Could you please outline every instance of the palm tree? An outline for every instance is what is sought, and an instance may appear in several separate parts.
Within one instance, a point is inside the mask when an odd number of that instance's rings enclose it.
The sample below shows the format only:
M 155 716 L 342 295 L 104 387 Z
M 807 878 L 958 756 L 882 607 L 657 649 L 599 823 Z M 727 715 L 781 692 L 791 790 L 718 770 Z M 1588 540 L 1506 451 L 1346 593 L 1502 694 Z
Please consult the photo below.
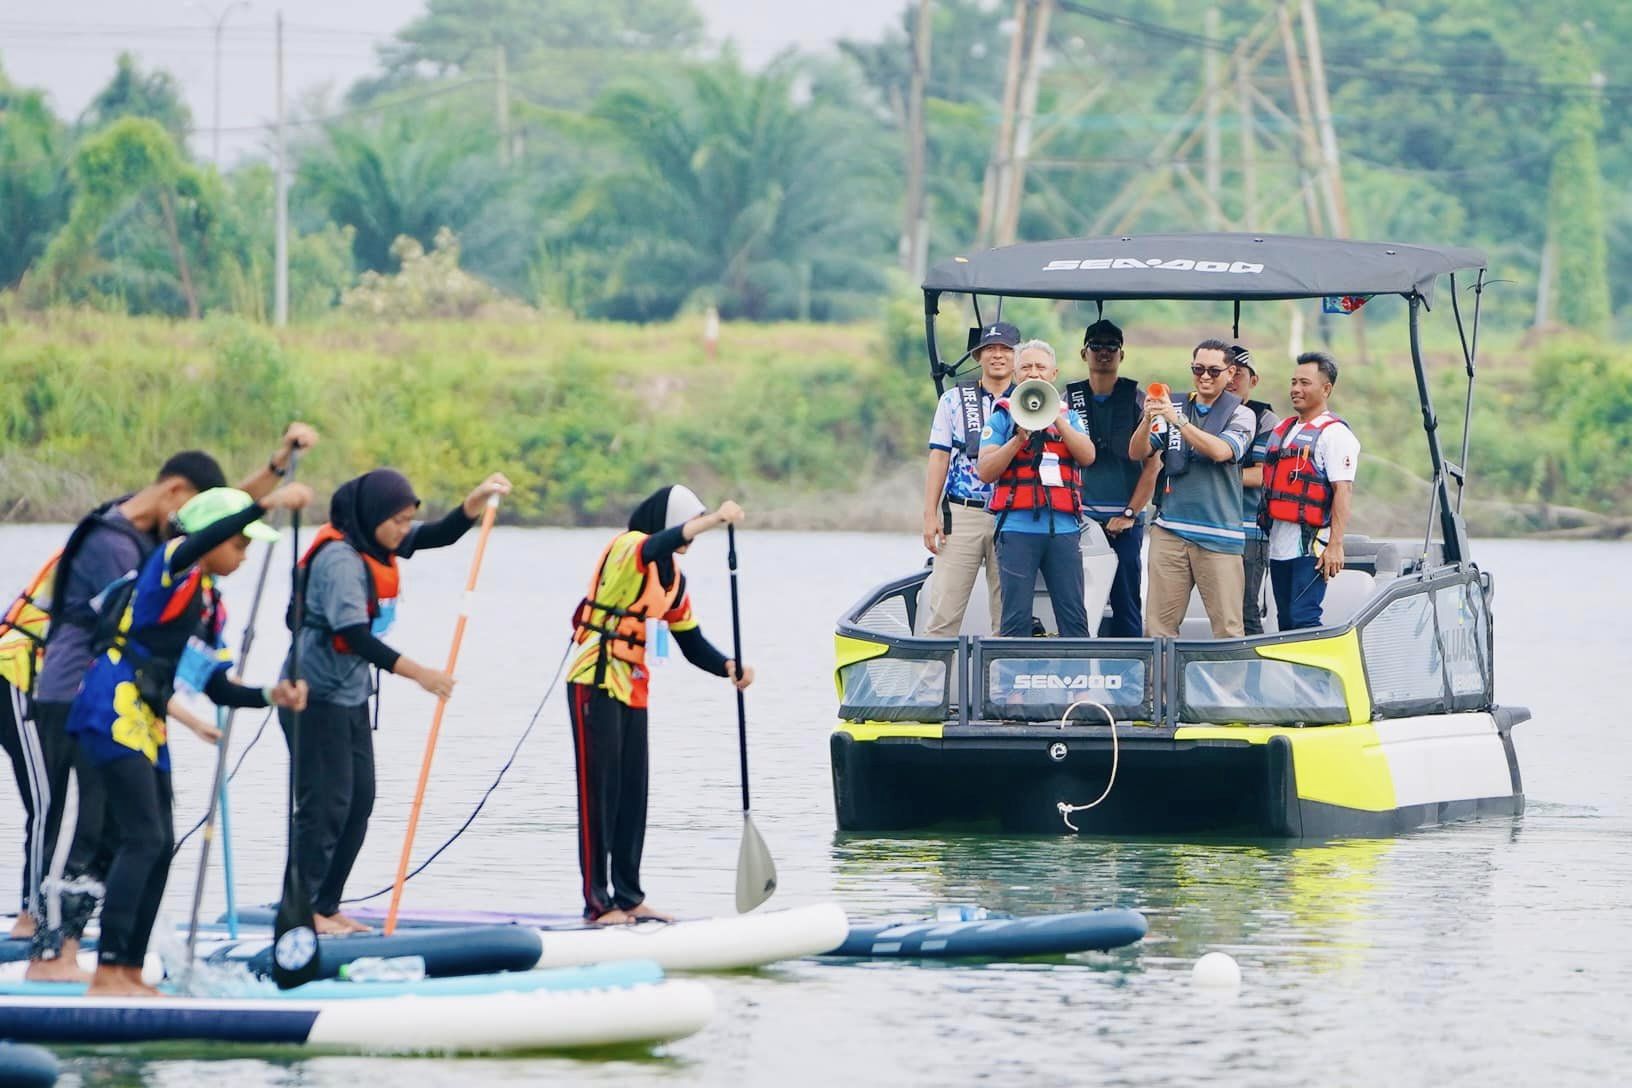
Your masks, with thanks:
M 699 292 L 718 304 L 723 315 L 758 320 L 781 317 L 825 318 L 855 311 L 879 285 L 877 270 L 887 258 L 889 197 L 881 184 L 883 153 L 867 116 L 802 93 L 807 72 L 785 57 L 758 74 L 746 72 L 734 57 L 686 70 L 677 78 L 616 89 L 602 97 L 594 112 L 618 158 L 615 166 L 589 185 L 571 222 L 579 241 L 604 253 L 604 292 L 596 308 L 613 317 L 645 320 L 669 317 Z

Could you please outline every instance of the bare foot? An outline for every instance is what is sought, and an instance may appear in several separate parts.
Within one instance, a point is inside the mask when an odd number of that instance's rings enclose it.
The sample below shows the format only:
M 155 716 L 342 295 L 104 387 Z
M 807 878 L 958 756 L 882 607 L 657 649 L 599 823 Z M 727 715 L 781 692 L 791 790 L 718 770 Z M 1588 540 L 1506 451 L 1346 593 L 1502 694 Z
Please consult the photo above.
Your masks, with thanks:
M 121 969 L 124 973 L 126 979 L 146 996 L 159 997 L 164 995 L 155 987 L 147 983 L 143 977 L 143 969 L 139 967 L 126 967 Z
M 634 921 L 633 917 L 627 912 L 614 908 L 603 913 L 592 920 L 592 924 L 600 926 L 621 925 L 629 924 Z
M 33 936 L 38 928 L 33 916 L 25 912 L 17 916 L 9 933 L 9 938 L 28 938 Z
M 92 975 L 78 966 L 79 941 L 75 940 L 64 940 L 60 955 L 56 958 L 48 960 L 32 960 L 24 973 L 26 981 L 88 983 L 92 982 Z
M 138 969 L 99 965 L 86 991 L 86 997 L 158 997 L 157 991 L 141 982 Z M 134 978 L 131 973 L 132 969 L 137 972 Z
M 346 935 L 356 932 L 340 914 L 331 916 L 315 914 L 313 926 L 316 933 L 320 935 L 331 936 Z
M 675 919 L 671 916 L 657 911 L 643 903 L 626 912 L 633 920 L 652 920 L 664 922 L 671 922 Z
M 373 933 L 373 928 L 342 913 L 337 912 L 333 918 L 346 927 L 348 932 L 357 933 Z

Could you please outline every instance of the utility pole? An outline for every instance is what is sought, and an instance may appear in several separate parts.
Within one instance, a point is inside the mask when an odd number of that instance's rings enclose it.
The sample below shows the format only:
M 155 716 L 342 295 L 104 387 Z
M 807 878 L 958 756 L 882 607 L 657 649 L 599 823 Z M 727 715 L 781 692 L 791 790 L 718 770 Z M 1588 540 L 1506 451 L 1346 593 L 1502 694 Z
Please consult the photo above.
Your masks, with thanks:
M 1247 231 L 1257 230 L 1257 197 L 1256 142 L 1252 98 L 1252 88 L 1249 70 L 1245 63 L 1237 66 L 1237 93 L 1241 118 L 1241 161 L 1243 206 L 1241 222 Z
M 1218 211 L 1222 181 L 1222 165 L 1219 121 L 1220 103 L 1223 93 L 1216 50 L 1210 47 L 1204 50 L 1204 73 L 1206 92 L 1204 107 L 1204 185 L 1213 202 L 1208 215 L 1209 229 L 1216 231 L 1224 226 Z M 1206 10 L 1204 21 L 1204 32 L 1209 41 L 1217 41 L 1220 33 L 1220 16 L 1217 7 L 1211 7 Z
M 924 104 L 931 57 L 932 17 L 932 0 L 919 0 L 916 11 L 913 39 L 913 64 L 907 106 L 906 128 L 907 150 L 907 190 L 898 252 L 902 268 L 917 281 L 921 279 L 927 264 L 927 204 L 925 194 L 925 165 L 927 137 Z
M 496 49 L 496 101 L 499 148 L 499 158 L 502 165 L 508 167 L 511 163 L 510 117 L 507 60 L 506 48 L 500 44 Z
M 251 5 L 247 0 L 237 0 L 225 8 L 215 20 L 213 35 L 213 109 L 212 150 L 211 159 L 219 172 L 221 165 L 220 146 L 221 124 L 221 60 L 223 32 L 225 23 L 232 13 L 240 8 L 249 9 Z
M 1342 184 L 1339 155 L 1314 1 L 1302 0 L 1301 10 L 1306 51 L 1309 59 L 1310 80 L 1322 153 L 1323 179 L 1327 199 L 1333 219 L 1334 232 L 1341 237 L 1349 237 L 1350 227 L 1345 195 Z
M 1025 180 L 1042 68 L 1046 52 L 1048 31 L 1055 0 L 1033 0 L 1030 41 L 1024 57 L 1012 147 L 1008 155 L 1009 168 L 995 231 L 995 243 L 999 245 L 1011 244 L 1017 240 L 1019 215 L 1025 189 Z
M 286 153 L 283 28 L 283 16 L 280 9 L 276 16 L 275 83 L 276 104 L 275 251 L 275 276 L 274 325 L 281 328 L 287 325 L 289 288 L 288 275 L 288 183 Z
M 1013 143 L 1013 129 L 1026 34 L 1027 18 L 1032 0 L 1016 0 L 1013 35 L 1011 42 L 997 139 L 987 171 L 977 233 L 977 246 L 987 246 L 1006 196 L 1009 173 L 1009 158 Z
M 1290 82 L 1290 87 L 1298 118 L 1297 162 L 1306 217 L 1311 234 L 1336 234 L 1336 211 L 1328 202 L 1327 229 L 1323 230 L 1321 214 L 1314 190 L 1317 176 L 1322 180 L 1321 189 L 1328 190 L 1324 183 L 1324 161 L 1320 150 L 1301 58 L 1298 52 L 1288 5 L 1283 0 L 1277 6 L 1277 14 Z

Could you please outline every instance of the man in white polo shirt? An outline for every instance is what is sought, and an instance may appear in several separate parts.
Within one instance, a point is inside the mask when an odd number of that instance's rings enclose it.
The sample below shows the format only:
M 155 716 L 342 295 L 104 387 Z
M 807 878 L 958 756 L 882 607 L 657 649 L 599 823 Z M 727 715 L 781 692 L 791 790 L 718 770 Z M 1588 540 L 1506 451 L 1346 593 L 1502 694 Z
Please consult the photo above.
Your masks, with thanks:
M 995 632 L 1001 610 L 998 565 L 994 539 L 996 519 L 987 509 L 993 486 L 981 480 L 975 470 L 982 432 L 997 400 L 1012 388 L 1019 331 L 1013 324 L 999 321 L 982 328 L 973 353 L 981 375 L 945 391 L 938 404 L 929 439 L 930 452 L 922 512 L 924 545 L 935 557 L 922 632 L 925 637 L 957 637 L 978 574 L 985 567 L 991 621 Z
M 1326 583 L 1344 568 L 1344 535 L 1351 508 L 1352 493 L 1361 447 L 1351 428 L 1327 409 L 1338 375 L 1337 363 L 1327 353 L 1315 351 L 1299 355 L 1289 391 L 1295 415 L 1281 422 L 1272 433 L 1263 466 L 1264 496 L 1259 518 L 1268 531 L 1269 574 L 1281 631 L 1320 626 Z

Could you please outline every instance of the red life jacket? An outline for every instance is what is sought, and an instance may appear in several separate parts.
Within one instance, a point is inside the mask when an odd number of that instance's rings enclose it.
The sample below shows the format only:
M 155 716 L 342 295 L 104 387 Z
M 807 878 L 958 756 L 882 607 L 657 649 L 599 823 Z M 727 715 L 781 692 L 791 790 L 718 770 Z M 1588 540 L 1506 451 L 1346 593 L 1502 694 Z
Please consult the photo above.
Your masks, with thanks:
M 1081 470 L 1056 428 L 1052 426 L 1042 433 L 1044 440 L 1039 450 L 1031 442 L 1021 447 L 995 484 L 988 509 L 1002 516 L 1013 510 L 1047 509 L 1076 516 L 1081 514 Z M 1047 454 L 1053 454 L 1058 462 L 1061 480 L 1060 486 L 1044 484 L 1038 470 Z M 996 402 L 994 410 L 1008 411 L 1008 398 Z
M 359 552 L 368 574 L 368 589 L 367 612 L 371 622 L 380 616 L 383 602 L 387 608 L 393 607 L 400 590 L 400 578 L 396 555 L 391 555 L 389 564 L 383 563 L 364 552 Z M 345 535 L 328 523 L 319 529 L 306 553 L 299 561 L 301 577 L 309 577 L 310 564 L 320 550 L 330 542 L 345 540 Z M 325 631 L 331 635 L 333 648 L 340 653 L 352 653 L 351 648 L 343 637 L 316 623 L 307 612 L 304 621 L 306 625 Z M 289 619 L 292 628 L 292 600 Z
M 1272 433 L 1264 461 L 1264 489 L 1259 522 L 1266 527 L 1269 521 L 1280 521 L 1322 529 L 1330 524 L 1334 491 L 1326 472 L 1317 467 L 1315 456 L 1316 448 L 1326 428 L 1344 421 L 1328 413 L 1324 419 L 1303 425 L 1289 442 L 1286 435 L 1300 422 L 1296 415 L 1279 423 Z

